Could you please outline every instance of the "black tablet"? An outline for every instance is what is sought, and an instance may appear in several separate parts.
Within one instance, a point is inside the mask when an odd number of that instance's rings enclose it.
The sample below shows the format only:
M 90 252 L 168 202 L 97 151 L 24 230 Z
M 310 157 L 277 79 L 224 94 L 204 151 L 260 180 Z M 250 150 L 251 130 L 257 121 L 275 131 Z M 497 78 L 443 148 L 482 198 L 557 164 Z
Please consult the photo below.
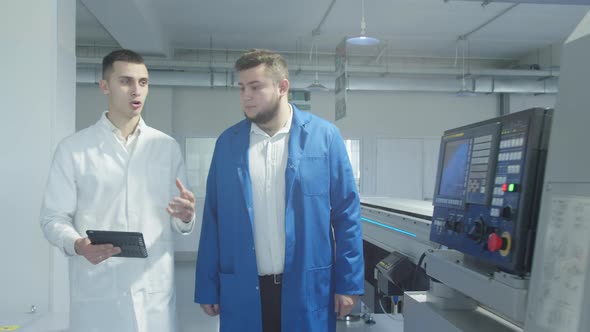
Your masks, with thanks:
M 86 233 L 92 244 L 112 244 L 116 247 L 120 247 L 122 251 L 118 254 L 117 254 L 112 257 L 129 257 L 144 258 L 148 256 L 143 237 L 143 234 L 139 232 L 106 231 L 92 230 L 87 230 Z

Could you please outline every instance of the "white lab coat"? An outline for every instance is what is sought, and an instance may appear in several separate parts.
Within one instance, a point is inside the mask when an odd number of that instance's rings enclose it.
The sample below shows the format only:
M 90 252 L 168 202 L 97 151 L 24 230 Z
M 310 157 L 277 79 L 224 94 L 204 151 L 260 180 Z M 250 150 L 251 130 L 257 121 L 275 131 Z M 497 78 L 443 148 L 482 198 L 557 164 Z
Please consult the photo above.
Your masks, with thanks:
M 138 141 L 130 158 L 127 152 L 104 121 L 108 121 L 103 113 L 102 118 L 95 124 L 63 140 L 56 149 L 49 176 L 40 219 L 42 228 L 47 239 L 70 257 L 70 332 L 112 331 L 117 332 L 153 332 L 176 331 L 174 275 L 174 255 L 172 230 L 182 233 L 191 233 L 195 220 L 188 224 L 169 216 L 166 210 L 167 203 L 179 193 L 175 186 L 175 177 L 187 184 L 182 156 L 177 142 L 168 135 L 147 126 L 140 120 Z M 101 230 L 134 231 L 143 233 L 148 252 L 147 259 L 113 257 L 93 266 L 82 256 L 75 255 L 74 242 L 78 237 L 85 237 L 88 229 Z

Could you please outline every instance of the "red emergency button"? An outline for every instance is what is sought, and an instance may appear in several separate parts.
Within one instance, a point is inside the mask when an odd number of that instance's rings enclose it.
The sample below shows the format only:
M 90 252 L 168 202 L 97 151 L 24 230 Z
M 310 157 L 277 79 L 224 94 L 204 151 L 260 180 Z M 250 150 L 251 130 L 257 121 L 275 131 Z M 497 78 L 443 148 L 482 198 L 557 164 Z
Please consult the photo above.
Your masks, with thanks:
M 488 249 L 490 252 L 494 252 L 505 248 L 505 239 L 504 239 L 495 233 L 493 233 L 489 235 L 487 243 Z

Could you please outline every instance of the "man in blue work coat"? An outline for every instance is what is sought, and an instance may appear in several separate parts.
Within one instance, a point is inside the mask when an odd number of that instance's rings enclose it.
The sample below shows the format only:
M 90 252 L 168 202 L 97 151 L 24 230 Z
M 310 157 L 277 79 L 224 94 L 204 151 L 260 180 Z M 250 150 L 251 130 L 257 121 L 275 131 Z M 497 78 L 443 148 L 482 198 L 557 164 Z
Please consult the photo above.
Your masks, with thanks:
M 363 293 L 364 269 L 359 198 L 350 163 L 342 137 L 334 125 L 314 115 L 298 110 L 296 106 L 288 103 L 289 80 L 286 62 L 280 55 L 266 50 L 252 49 L 236 60 L 235 68 L 239 74 L 240 102 L 246 119 L 227 129 L 217 141 L 208 177 L 206 198 L 196 272 L 195 301 L 211 316 L 220 314 L 220 331 L 277 332 L 335 331 L 336 318 L 348 315 L 358 296 Z

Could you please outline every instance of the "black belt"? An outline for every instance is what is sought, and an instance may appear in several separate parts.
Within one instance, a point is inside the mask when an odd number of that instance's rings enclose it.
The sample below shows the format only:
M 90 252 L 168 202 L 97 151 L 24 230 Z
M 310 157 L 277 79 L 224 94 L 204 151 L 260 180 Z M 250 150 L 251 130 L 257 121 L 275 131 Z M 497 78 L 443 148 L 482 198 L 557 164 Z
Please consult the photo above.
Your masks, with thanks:
M 276 285 L 282 284 L 283 274 L 269 274 L 271 275 L 267 275 L 259 276 L 260 281 L 263 282 L 271 282 L 275 284 Z

